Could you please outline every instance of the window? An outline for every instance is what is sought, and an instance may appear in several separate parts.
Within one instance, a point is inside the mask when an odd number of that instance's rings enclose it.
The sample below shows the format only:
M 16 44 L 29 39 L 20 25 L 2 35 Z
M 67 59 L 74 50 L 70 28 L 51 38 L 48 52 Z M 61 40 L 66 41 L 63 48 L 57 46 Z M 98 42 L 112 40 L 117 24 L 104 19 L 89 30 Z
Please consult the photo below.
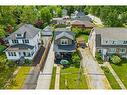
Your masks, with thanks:
M 126 49 L 124 48 L 120 48 L 119 51 L 121 53 L 125 53 L 126 51 Z
M 61 39 L 61 45 L 67 45 L 68 43 L 68 39 Z
M 18 43 L 18 40 L 12 40 L 12 43 Z
M 29 40 L 25 40 L 27 39 L 21 41 L 24 43 L 29 43 Z
M 11 56 L 16 56 L 16 52 L 8 52 L 8 55 Z
M 109 53 L 115 53 L 116 52 L 116 48 L 109 48 Z
M 22 35 L 21 34 L 17 34 L 17 37 L 21 37 Z

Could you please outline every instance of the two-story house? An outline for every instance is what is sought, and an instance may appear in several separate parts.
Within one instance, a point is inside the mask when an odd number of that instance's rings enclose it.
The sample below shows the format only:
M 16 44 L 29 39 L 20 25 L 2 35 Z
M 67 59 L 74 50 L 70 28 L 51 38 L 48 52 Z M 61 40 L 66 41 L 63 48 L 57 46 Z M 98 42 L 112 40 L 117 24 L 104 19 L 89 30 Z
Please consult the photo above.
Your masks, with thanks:
M 40 32 L 41 30 L 37 28 L 36 29 L 33 25 L 27 24 L 25 24 L 23 25 L 9 36 L 5 39 L 9 44 L 9 46 L 5 51 L 7 58 L 7 59 L 12 60 L 18 60 L 22 57 L 26 59 L 28 59 L 32 60 L 34 56 L 38 50 L 40 45 Z
M 54 45 L 55 59 L 67 59 L 72 56 L 70 55 L 77 50 L 76 49 L 75 36 L 73 32 L 69 31 L 55 31 L 54 36 Z
M 94 57 L 96 52 L 102 53 L 101 54 L 103 59 L 109 58 L 112 54 L 118 54 L 122 56 L 123 57 L 127 58 L 127 28 L 94 28 L 90 34 L 88 42 L 90 49 Z

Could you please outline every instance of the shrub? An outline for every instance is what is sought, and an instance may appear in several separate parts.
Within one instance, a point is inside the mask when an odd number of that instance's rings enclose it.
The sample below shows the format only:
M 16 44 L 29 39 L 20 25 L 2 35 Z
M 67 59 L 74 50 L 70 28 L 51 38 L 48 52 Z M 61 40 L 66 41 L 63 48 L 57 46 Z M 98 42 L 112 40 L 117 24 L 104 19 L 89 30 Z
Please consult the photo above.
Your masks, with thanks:
M 115 55 L 113 55 L 113 57 L 112 55 L 110 59 L 111 61 L 111 62 L 117 65 L 120 65 L 121 61 L 121 58 L 119 56 Z
M 103 60 L 100 53 L 98 52 L 96 52 L 95 57 L 99 64 L 103 64 Z
M 102 66 L 100 67 L 102 68 L 104 72 L 109 73 L 110 73 L 108 67 Z
M 28 65 L 32 63 L 32 61 L 28 59 L 25 59 L 25 64 L 29 64 Z
M 80 56 L 79 58 L 78 52 L 76 52 L 72 54 L 72 61 L 75 67 L 79 68 L 80 66 Z

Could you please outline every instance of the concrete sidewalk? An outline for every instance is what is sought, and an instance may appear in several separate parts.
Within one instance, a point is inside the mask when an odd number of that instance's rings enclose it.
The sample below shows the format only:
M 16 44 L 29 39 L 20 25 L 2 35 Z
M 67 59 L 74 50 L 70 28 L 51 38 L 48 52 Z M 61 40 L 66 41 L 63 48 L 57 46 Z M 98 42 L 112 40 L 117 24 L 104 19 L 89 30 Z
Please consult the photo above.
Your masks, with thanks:
M 43 71 L 40 71 L 39 77 L 38 78 L 37 85 L 36 89 L 49 89 L 50 85 L 51 78 L 52 74 L 52 72 L 54 61 L 54 57 L 53 46 L 53 42 L 52 42 L 48 55 L 46 61 Z
M 86 77 L 88 86 L 90 89 L 111 89 L 111 87 L 104 73 L 97 62 L 93 57 L 89 49 L 90 48 L 87 48 L 83 49 L 79 49 L 81 53 L 82 59 L 82 63 L 83 61 L 82 65 L 86 73 Z

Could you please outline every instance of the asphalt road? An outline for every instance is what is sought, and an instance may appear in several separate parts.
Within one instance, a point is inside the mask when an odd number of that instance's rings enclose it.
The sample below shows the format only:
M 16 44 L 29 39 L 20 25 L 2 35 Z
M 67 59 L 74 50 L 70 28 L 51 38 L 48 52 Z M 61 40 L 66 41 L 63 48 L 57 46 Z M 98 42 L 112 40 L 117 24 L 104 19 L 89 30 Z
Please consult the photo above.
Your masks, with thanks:
M 105 75 L 104 74 L 104 73 L 97 62 L 93 57 L 89 49 L 87 48 L 83 49 L 80 49 L 81 54 L 83 58 L 82 57 L 83 64 L 82 65 L 84 69 L 86 72 L 87 82 L 90 89 L 110 89 L 111 88 L 107 79 Z
M 51 78 L 52 74 L 52 72 L 54 61 L 54 55 L 53 46 L 53 42 L 52 42 L 49 52 L 49 54 L 48 54 L 44 68 L 42 71 L 40 71 L 37 83 L 37 85 L 36 89 L 49 89 L 50 85 Z

